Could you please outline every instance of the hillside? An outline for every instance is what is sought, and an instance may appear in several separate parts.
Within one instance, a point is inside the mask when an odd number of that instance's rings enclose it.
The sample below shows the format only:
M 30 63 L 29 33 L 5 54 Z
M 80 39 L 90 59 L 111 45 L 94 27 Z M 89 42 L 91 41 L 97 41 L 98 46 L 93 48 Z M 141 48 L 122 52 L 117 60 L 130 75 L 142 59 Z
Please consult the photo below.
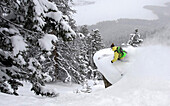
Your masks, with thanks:
M 105 44 L 108 45 L 109 45 L 113 42 L 117 44 L 120 44 L 127 41 L 129 38 L 129 34 L 133 33 L 136 28 L 138 28 L 142 38 L 147 38 L 151 35 L 155 34 L 155 33 L 160 31 L 166 29 L 166 28 L 170 21 L 170 17 L 169 12 L 168 13 L 170 7 L 169 3 L 166 3 L 166 6 L 145 6 L 145 8 L 150 10 L 160 18 L 156 20 L 151 20 L 133 19 L 121 19 L 110 21 L 105 21 L 97 23 L 98 24 L 88 26 L 89 30 L 96 28 L 98 28 L 100 32 Z M 140 15 L 140 12 L 139 14 L 136 15 Z

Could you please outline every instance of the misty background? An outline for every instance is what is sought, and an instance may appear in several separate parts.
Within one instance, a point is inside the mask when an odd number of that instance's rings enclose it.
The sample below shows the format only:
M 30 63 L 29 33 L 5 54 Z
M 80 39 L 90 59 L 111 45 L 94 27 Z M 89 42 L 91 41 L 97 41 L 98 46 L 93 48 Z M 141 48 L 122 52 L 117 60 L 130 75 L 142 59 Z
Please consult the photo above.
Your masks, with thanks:
M 87 26 L 90 31 L 93 29 L 99 29 L 100 32 L 104 43 L 108 48 L 113 41 L 116 45 L 120 45 L 123 43 L 127 43 L 130 37 L 130 34 L 133 33 L 136 28 L 138 29 L 140 34 L 141 34 L 141 38 L 145 40 L 145 42 L 154 38 L 154 40 L 156 36 L 159 40 L 165 38 L 163 37 L 159 37 L 163 35 L 158 35 L 158 33 L 168 32 L 166 31 L 169 30 L 170 14 L 168 11 L 170 10 L 170 0 L 162 1 L 158 0 L 154 1 L 148 1 L 144 0 L 140 1 L 134 1 L 132 0 L 127 3 L 126 2 L 122 0 L 118 2 L 106 0 L 108 2 L 100 0 L 99 1 L 91 0 L 93 1 L 87 0 L 73 0 L 75 1 L 75 5 L 73 7 L 78 10 L 75 16 L 78 25 L 87 25 Z M 163 41 L 165 40 L 169 43 L 169 39 L 166 38 L 170 35 L 166 35 L 166 37 Z M 109 8 L 101 8 L 105 5 Z M 93 15 L 92 16 L 93 12 L 97 12 L 97 14 Z M 100 8 L 95 8 L 94 6 L 98 7 Z M 101 4 L 104 3 L 106 4 Z M 119 4 L 121 3 L 122 5 Z M 90 16 L 92 17 L 87 17 Z

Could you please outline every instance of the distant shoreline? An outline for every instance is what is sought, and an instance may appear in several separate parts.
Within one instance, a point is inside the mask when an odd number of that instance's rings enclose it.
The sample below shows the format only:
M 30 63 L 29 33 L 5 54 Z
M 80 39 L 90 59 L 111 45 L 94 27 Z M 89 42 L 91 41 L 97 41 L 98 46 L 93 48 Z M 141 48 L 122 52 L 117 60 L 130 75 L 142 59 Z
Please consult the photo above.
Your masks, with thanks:
M 93 29 L 99 29 L 100 33 L 101 33 L 104 44 L 108 45 L 114 42 L 117 44 L 121 44 L 125 42 L 129 39 L 129 34 L 133 32 L 135 28 L 138 28 L 140 33 L 141 33 L 142 37 L 142 38 L 146 38 L 159 32 L 160 31 L 162 31 L 167 28 L 166 27 L 170 26 L 170 11 L 169 13 L 170 7 L 170 2 L 166 3 L 166 6 L 156 6 L 148 5 L 143 8 L 146 8 L 154 13 L 152 14 L 154 14 L 158 16 L 158 19 L 154 20 L 138 19 L 122 18 L 115 20 L 109 20 L 100 22 L 96 22 L 98 23 L 92 25 L 88 25 L 88 29 L 91 31 Z
M 99 10 L 101 9 L 96 9 L 95 5 L 94 5 L 94 9 L 96 10 L 93 11 L 92 9 L 93 12 L 86 12 L 86 10 L 87 8 L 87 11 L 89 11 L 88 9 L 93 8 L 92 7 L 93 5 L 87 3 L 90 1 L 86 1 L 88 2 L 84 4 L 90 7 L 88 8 L 86 6 L 84 7 L 79 6 L 77 9 L 80 9 L 76 15 L 75 13 L 75 19 L 77 22 L 77 23 L 79 26 L 84 25 L 94 25 L 100 22 L 107 21 L 112 21 L 122 19 L 134 19 L 151 20 L 159 20 L 157 19 L 162 18 L 161 13 L 162 12 L 156 12 L 160 9 L 157 8 L 163 8 L 167 7 L 169 2 L 164 3 L 164 5 L 159 5 L 161 6 L 155 5 L 144 5 L 142 8 L 142 9 L 138 9 L 141 11 L 140 15 L 136 15 L 136 16 L 133 14 L 138 14 L 137 11 L 133 13 L 133 11 L 132 11 L 129 13 L 123 12 L 119 17 L 119 14 L 116 13 L 114 16 L 113 12 L 114 14 L 114 11 L 110 13 L 110 12 L 105 14 L 104 12 L 104 14 L 100 13 L 102 15 L 98 15 L 100 14 L 98 13 L 91 15 L 95 11 Z M 85 18 L 85 14 L 88 14 L 90 15 L 87 15 Z M 85 10 L 84 12 L 80 12 L 83 11 L 84 8 Z M 126 14 L 129 14 L 129 16 L 127 15 L 126 17 Z M 94 0 L 92 4 L 94 4 Z M 144 9 L 145 10 L 141 10 L 143 9 Z M 120 12 L 122 11 L 121 9 Z M 141 18 L 140 16 L 141 14 Z M 158 9 L 155 9 L 156 8 Z M 122 17 L 124 18 L 121 18 Z M 84 23 L 86 24 L 83 24 Z

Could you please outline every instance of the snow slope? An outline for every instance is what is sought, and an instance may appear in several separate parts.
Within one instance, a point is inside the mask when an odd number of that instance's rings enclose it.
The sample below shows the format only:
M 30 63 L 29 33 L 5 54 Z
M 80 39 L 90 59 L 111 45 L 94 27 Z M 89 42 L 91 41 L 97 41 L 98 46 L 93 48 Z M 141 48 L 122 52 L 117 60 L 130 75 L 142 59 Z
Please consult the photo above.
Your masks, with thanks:
M 104 91 L 103 95 L 107 95 L 109 102 L 105 104 L 110 105 L 112 104 L 124 106 L 170 106 L 170 100 L 169 102 L 170 94 L 170 64 L 169 62 L 170 58 L 169 56 L 170 52 L 170 48 L 169 46 L 161 45 L 155 45 L 153 46 L 152 46 L 137 48 L 136 52 L 134 56 L 135 60 L 132 63 L 131 67 L 127 68 L 128 73 L 118 82 L 111 87 L 105 92 Z
M 99 51 L 94 54 L 94 61 L 98 69 L 98 71 L 99 71 L 106 77 L 109 82 L 113 84 L 115 83 L 123 77 L 122 75 L 126 75 L 125 74 L 127 71 L 128 66 L 130 66 L 133 60 L 132 56 L 135 55 L 135 48 L 134 48 L 130 46 L 122 49 L 126 50 L 128 53 L 128 54 L 123 60 L 114 62 L 115 63 L 111 63 L 111 59 L 112 60 L 114 56 L 114 52 L 111 48 L 107 48 Z
M 56 106 L 170 106 L 170 99 L 169 101 L 170 95 L 170 61 L 169 63 L 170 57 L 169 58 L 170 50 L 170 46 L 162 45 L 152 45 L 150 46 L 137 48 L 135 51 L 135 55 L 132 56 L 134 60 L 129 62 L 130 63 L 126 69 L 127 73 L 123 76 L 121 80 L 120 80 L 110 87 L 106 89 L 100 87 L 100 89 L 96 88 L 94 89 L 99 89 L 89 94 L 77 93 L 72 92 L 77 87 L 71 87 L 75 85 L 67 86 L 63 84 L 60 88 L 56 85 L 48 86 L 48 88 L 55 88 L 58 92 L 62 91 L 58 97 L 52 98 L 37 96 L 27 90 L 22 90 L 18 97 L 0 93 L 0 106 Z M 108 65 L 103 56 L 103 67 L 107 67 Z M 101 51 L 101 55 L 102 53 L 106 53 L 109 49 L 104 49 L 105 52 Z M 28 89 L 31 87 L 27 86 L 25 87 Z M 64 89 L 66 91 L 64 94 Z
M 165 45 L 153 45 L 155 46 L 141 47 L 136 49 L 135 52 L 136 55 L 134 55 L 135 60 L 133 60 L 130 66 L 126 70 L 128 71 L 126 75 L 120 80 L 116 83 L 104 91 L 100 92 L 96 92 L 87 97 L 77 101 L 73 101 L 72 103 L 74 106 L 78 106 L 82 104 L 81 106 L 170 106 L 170 99 L 169 101 L 170 95 L 170 65 L 169 61 L 170 47 Z M 108 67 L 108 66 L 107 62 L 103 61 L 103 66 Z

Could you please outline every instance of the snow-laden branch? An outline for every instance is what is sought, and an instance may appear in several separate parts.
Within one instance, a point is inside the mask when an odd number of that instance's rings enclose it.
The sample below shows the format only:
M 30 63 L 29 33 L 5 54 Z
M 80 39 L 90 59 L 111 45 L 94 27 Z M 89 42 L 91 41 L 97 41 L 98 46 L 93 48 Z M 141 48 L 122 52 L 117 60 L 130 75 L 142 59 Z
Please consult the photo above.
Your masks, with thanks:
M 17 27 L 29 33 L 34 34 L 38 34 L 40 33 L 36 32 L 26 29 L 15 23 L 10 21 L 10 20 L 3 18 L 5 17 L 0 16 L 1 19 L 11 24 L 12 24 Z

